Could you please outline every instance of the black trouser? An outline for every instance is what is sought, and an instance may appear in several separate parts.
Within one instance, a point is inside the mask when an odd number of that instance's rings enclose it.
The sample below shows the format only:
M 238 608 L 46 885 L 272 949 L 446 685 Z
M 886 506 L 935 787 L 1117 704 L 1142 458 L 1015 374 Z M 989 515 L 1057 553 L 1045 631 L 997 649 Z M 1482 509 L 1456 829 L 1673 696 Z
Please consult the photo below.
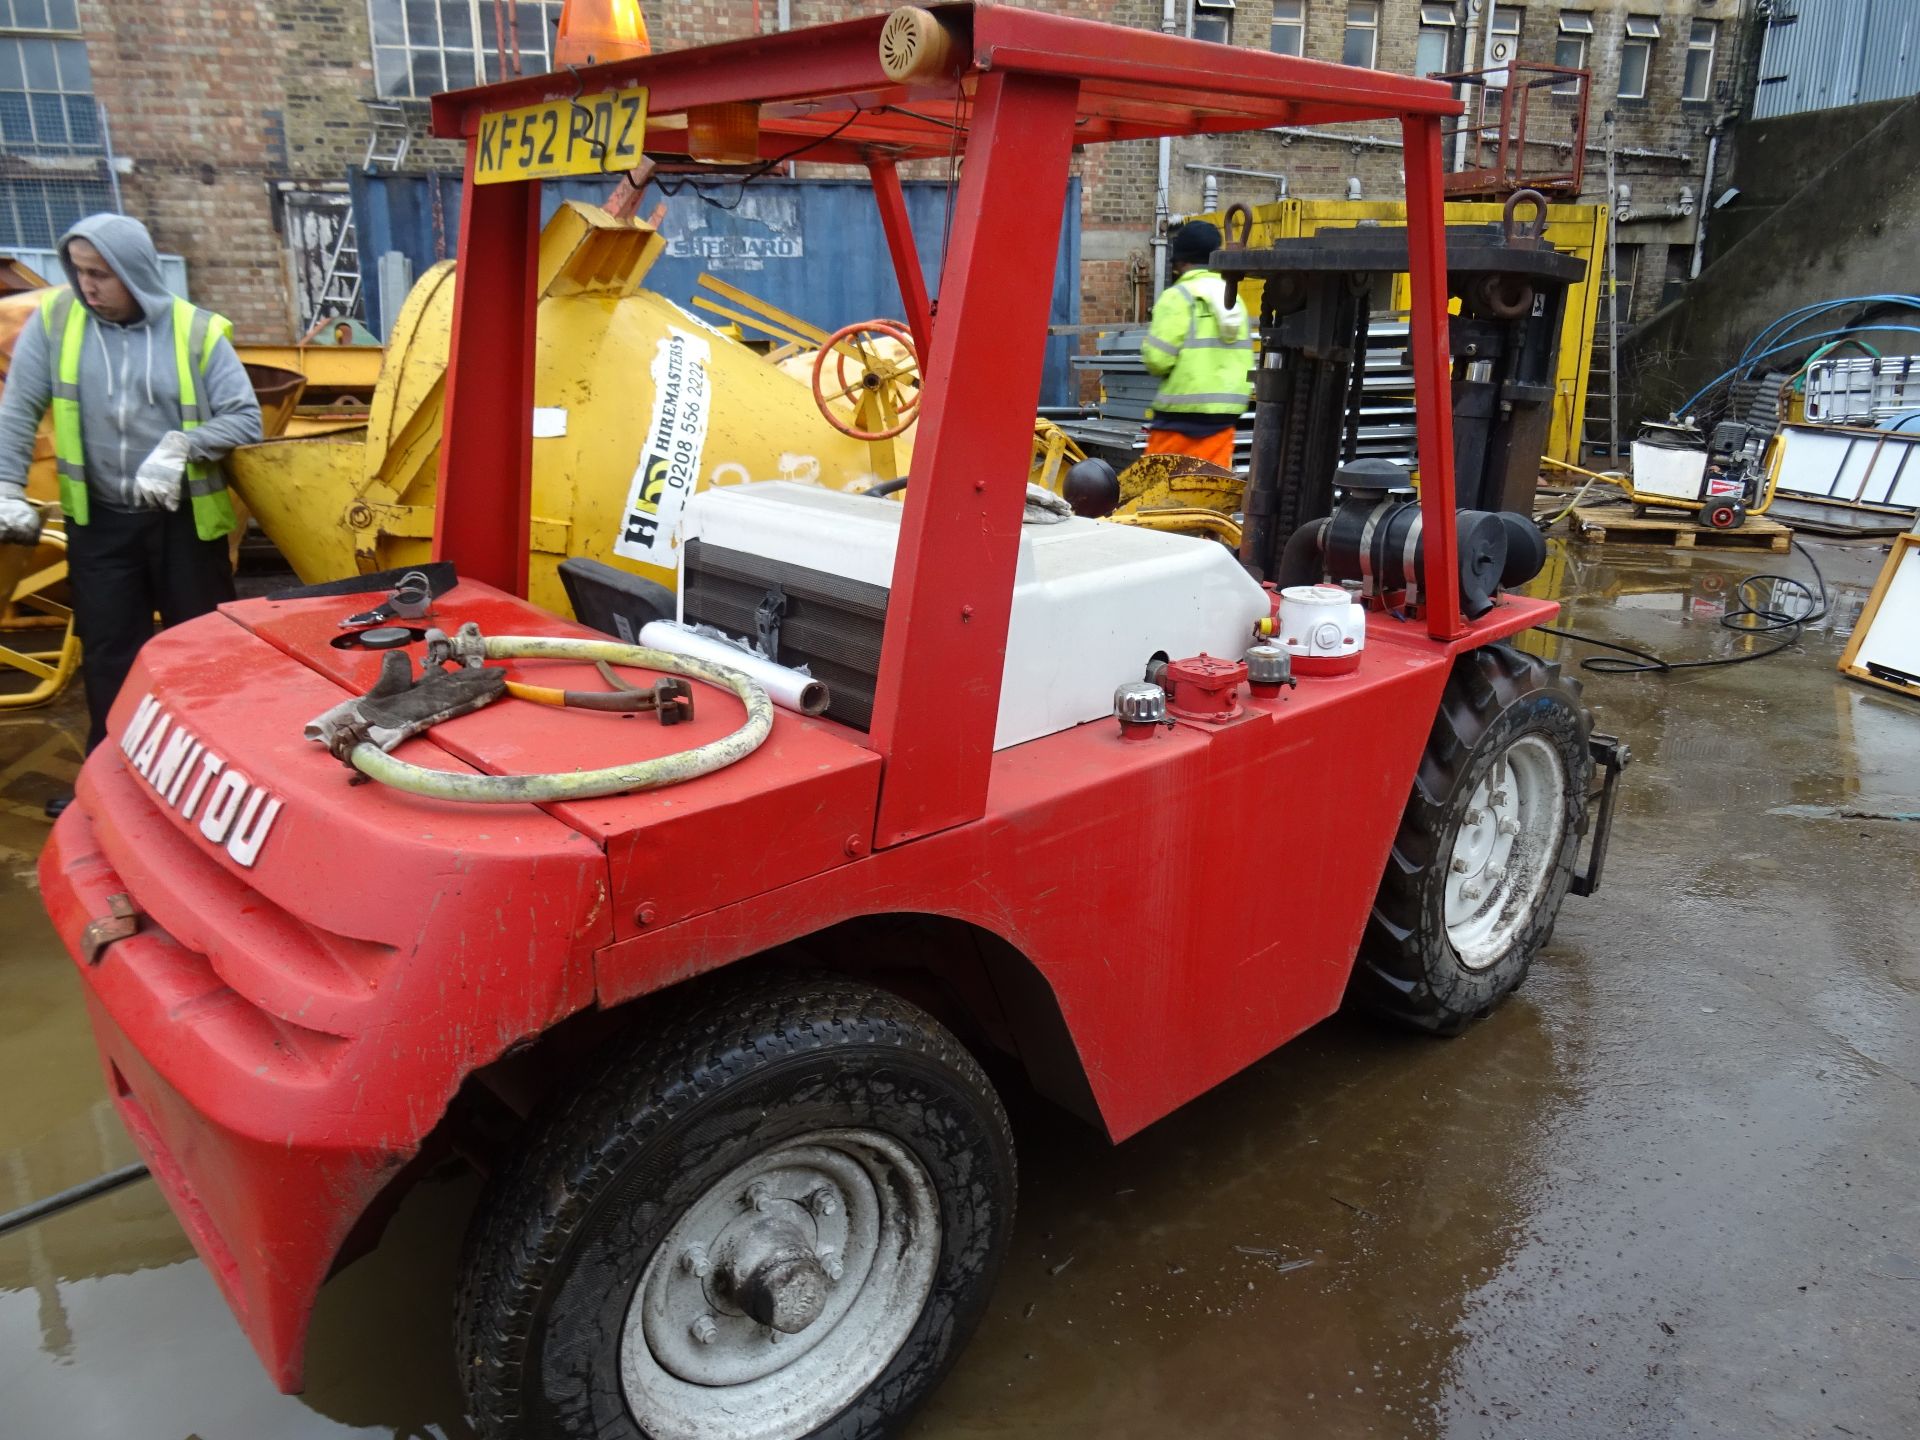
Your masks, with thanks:
M 70 588 L 82 651 L 82 670 L 91 723 L 87 741 L 89 752 L 105 738 L 108 713 L 141 647 L 153 633 L 153 615 L 158 610 L 163 626 L 172 626 L 208 613 L 235 596 L 228 540 L 199 540 L 187 501 L 176 511 L 118 512 L 94 503 L 87 525 L 67 525 Z

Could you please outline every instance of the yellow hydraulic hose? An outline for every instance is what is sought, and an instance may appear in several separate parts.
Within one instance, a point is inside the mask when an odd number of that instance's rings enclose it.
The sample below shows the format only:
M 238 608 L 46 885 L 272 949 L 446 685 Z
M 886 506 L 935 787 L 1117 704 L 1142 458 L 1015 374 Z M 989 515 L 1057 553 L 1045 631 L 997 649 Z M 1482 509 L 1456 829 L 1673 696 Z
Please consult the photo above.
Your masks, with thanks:
M 578 638 L 497 636 L 484 639 L 485 655 L 492 659 L 560 659 L 604 662 L 682 675 L 730 690 L 745 704 L 747 713 L 744 725 L 727 736 L 687 751 L 597 770 L 506 776 L 476 775 L 429 769 L 400 760 L 365 741 L 354 747 L 348 758 L 359 772 L 390 787 L 430 798 L 473 803 L 539 803 L 589 799 L 676 784 L 724 768 L 751 753 L 767 739 L 773 723 L 773 707 L 765 691 L 752 679 L 727 667 L 642 646 Z

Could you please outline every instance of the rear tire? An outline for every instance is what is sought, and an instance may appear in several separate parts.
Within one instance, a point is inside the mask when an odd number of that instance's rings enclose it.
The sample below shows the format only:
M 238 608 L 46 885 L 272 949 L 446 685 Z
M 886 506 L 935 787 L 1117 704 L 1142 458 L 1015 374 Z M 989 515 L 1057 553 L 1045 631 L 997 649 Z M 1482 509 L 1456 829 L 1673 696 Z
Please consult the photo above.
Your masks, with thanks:
M 1575 683 L 1561 676 L 1557 667 L 1524 654 L 1506 643 L 1467 652 L 1455 660 L 1366 930 L 1348 993 L 1349 999 L 1415 1028 L 1451 1036 L 1485 1015 L 1521 983 L 1535 955 L 1547 941 L 1571 881 L 1579 842 L 1587 827 L 1587 798 L 1592 776 L 1588 718 Z
M 457 1309 L 456 1346 L 469 1412 L 486 1440 L 696 1440 L 723 1433 L 731 1440 L 862 1440 L 888 1433 L 936 1386 L 978 1322 L 1010 1235 L 1016 1182 L 1010 1132 L 994 1091 L 970 1055 L 930 1017 L 890 995 L 833 977 L 770 978 L 705 986 L 706 998 L 616 1041 L 578 1091 L 537 1119 L 521 1153 L 492 1183 L 472 1226 Z

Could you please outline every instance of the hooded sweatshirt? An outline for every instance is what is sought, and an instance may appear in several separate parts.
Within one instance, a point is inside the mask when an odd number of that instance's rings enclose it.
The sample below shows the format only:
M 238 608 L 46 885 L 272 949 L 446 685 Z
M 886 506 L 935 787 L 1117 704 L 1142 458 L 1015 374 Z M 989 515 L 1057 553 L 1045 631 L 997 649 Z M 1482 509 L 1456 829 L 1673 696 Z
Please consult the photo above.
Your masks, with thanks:
M 80 364 L 80 407 L 86 478 L 92 502 L 120 512 L 142 509 L 134 488 L 135 472 L 165 434 L 182 426 L 172 313 L 173 295 L 165 288 L 157 252 L 145 226 L 131 218 L 108 214 L 86 217 L 60 238 L 59 253 L 76 298 L 80 293 L 66 249 L 73 239 L 90 242 L 139 303 L 140 315 L 123 324 L 90 313 Z M 38 312 L 19 334 L 0 404 L 0 486 L 24 486 L 38 425 L 50 406 L 60 337 L 49 338 Z M 190 460 L 217 461 L 237 446 L 262 440 L 260 411 L 246 372 L 230 344 L 221 338 L 208 358 L 201 389 L 202 423 L 187 435 Z

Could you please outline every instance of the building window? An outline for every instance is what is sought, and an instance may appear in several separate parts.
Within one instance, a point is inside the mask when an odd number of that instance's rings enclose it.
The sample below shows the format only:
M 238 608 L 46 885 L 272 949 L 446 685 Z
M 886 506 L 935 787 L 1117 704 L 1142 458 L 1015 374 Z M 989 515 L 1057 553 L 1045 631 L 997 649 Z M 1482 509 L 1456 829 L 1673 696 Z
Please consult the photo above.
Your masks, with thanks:
M 1234 0 L 1193 0 L 1190 9 L 1190 34 L 1195 38 L 1222 44 L 1231 43 L 1231 24 L 1234 8 Z
M 1298 57 L 1304 54 L 1306 0 L 1275 0 L 1270 35 L 1270 49 L 1273 53 Z
M 442 90 L 458 89 L 504 78 L 493 0 L 369 0 L 377 90 L 380 97 L 424 99 Z M 540 74 L 549 70 L 553 34 L 561 7 L 560 0 L 519 0 L 508 35 L 509 65 L 517 41 L 520 74 Z
M 1451 67 L 1453 29 L 1456 23 L 1452 6 L 1444 4 L 1422 4 L 1420 8 L 1420 26 L 1417 39 L 1415 73 L 1422 77 L 1448 71 Z
M 1654 46 L 1660 37 L 1658 20 L 1649 16 L 1628 15 L 1625 22 L 1625 37 L 1622 42 L 1618 96 L 1623 99 L 1640 99 L 1646 96 Z
M 1349 0 L 1343 44 L 1342 64 L 1370 69 L 1376 67 L 1380 14 L 1379 0 Z
M 75 0 L 0 0 L 0 161 L 10 162 L 0 183 L 0 246 L 21 250 L 52 250 L 59 236 L 85 215 L 115 209 L 100 112 L 93 93 L 86 44 L 80 37 Z
M 0 0 L 0 31 L 24 31 L 75 34 L 80 32 L 76 0 Z
M 1492 17 L 1491 32 L 1481 63 L 1488 72 L 1482 91 L 1482 118 L 1498 116 L 1502 111 L 1507 67 L 1518 58 L 1523 13 L 1518 7 L 1496 6 Z
M 8 153 L 44 155 L 99 153 L 102 144 L 97 107 L 93 96 L 85 43 L 77 39 L 49 39 L 0 36 L 0 136 Z
M 1491 67 L 1503 67 L 1517 58 L 1524 12 L 1517 7 L 1496 6 L 1491 27 L 1491 39 L 1484 63 Z
M 1717 22 L 1696 20 L 1692 22 L 1686 56 L 1682 99 L 1689 101 L 1707 101 L 1710 97 L 1714 55 L 1717 38 Z
M 1556 41 L 1554 63 L 1558 67 L 1569 69 L 1587 69 L 1588 55 L 1594 28 L 1593 16 L 1589 13 L 1568 11 L 1560 13 L 1559 22 L 1559 34 Z M 1553 94 L 1578 95 L 1580 86 L 1576 79 L 1569 79 L 1553 86 Z

